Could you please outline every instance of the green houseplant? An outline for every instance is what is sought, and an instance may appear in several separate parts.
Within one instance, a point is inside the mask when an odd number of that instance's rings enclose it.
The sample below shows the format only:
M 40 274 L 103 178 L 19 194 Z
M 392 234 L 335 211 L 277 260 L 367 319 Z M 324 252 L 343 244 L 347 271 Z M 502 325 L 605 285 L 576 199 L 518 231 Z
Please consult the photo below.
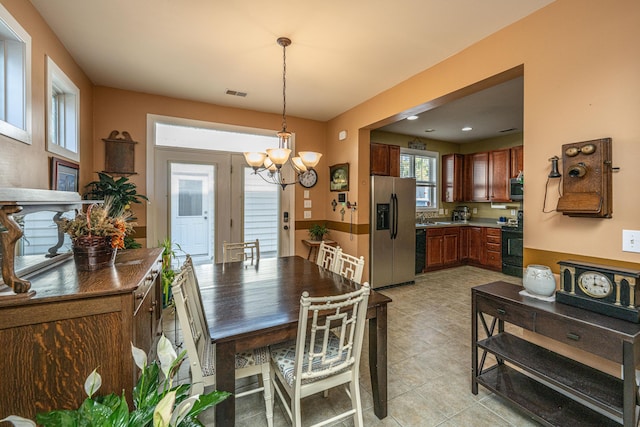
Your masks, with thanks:
M 136 183 L 130 182 L 129 178 L 123 176 L 117 179 L 106 173 L 102 172 L 98 172 L 98 181 L 93 181 L 86 185 L 87 190 L 84 195 L 84 199 L 95 200 L 103 200 L 109 197 L 112 201 L 111 208 L 114 212 L 129 212 L 130 220 L 135 220 L 131 208 L 131 204 L 135 203 L 139 204 L 143 201 L 149 201 L 146 196 L 138 193 Z M 128 249 L 142 247 L 131 237 L 132 229 L 124 236 L 124 248 Z
M 172 264 L 173 260 L 177 259 L 177 251 L 183 252 L 179 244 L 172 242 L 170 238 L 165 238 L 163 242 L 159 242 L 159 247 L 163 248 L 162 257 L 162 270 L 161 275 L 163 290 L 163 308 L 168 307 L 171 303 L 172 299 L 171 290 L 171 285 L 175 277 L 176 271 L 173 269 Z
M 77 410 L 56 410 L 37 414 L 36 420 L 39 425 L 46 427 L 109 427 L 113 426 L 130 427 L 185 427 L 204 426 L 196 417 L 203 411 L 218 404 L 229 396 L 229 392 L 215 391 L 201 395 L 189 396 L 190 384 L 174 385 L 174 378 L 186 354 L 186 350 L 177 355 L 170 341 L 162 334 L 157 346 L 158 361 L 147 364 L 147 356 L 144 351 L 132 346 L 132 352 L 135 363 L 141 369 L 141 375 L 133 390 L 133 401 L 134 409 L 130 411 L 125 396 L 113 394 L 92 397 L 101 386 L 101 378 L 95 369 L 87 378 L 84 386 L 87 397 Z M 0 421 L 9 421 L 17 427 L 36 427 L 35 423 L 31 420 L 16 416 L 10 416 Z
M 325 237 L 323 236 L 328 235 L 329 231 L 326 225 L 327 224 L 312 224 L 309 229 L 308 232 L 312 240 L 321 241 Z

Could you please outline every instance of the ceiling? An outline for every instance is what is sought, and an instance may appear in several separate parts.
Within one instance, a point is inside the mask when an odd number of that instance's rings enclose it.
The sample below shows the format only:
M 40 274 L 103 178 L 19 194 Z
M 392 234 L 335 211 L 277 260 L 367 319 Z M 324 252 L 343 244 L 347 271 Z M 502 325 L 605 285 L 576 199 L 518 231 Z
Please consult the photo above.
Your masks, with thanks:
M 379 130 L 425 138 L 458 143 L 472 142 L 514 133 L 521 133 L 523 129 L 523 77 L 518 77 L 452 101 L 438 107 L 417 115 L 419 119 L 411 120 L 401 120 L 386 126 L 379 128 Z M 464 127 L 470 127 L 472 130 L 462 131 Z
M 108 0 L 30 0 L 94 84 L 227 106 L 274 113 L 282 113 L 282 48 L 275 43 L 279 36 L 290 37 L 293 43 L 287 50 L 287 115 L 326 121 L 453 55 L 483 38 L 549 4 L 554 0 L 395 0 L 391 6 L 388 0 L 327 0 L 320 2 L 284 0 Z M 227 90 L 246 92 L 246 97 L 226 95 Z M 424 135 L 423 123 L 416 123 L 419 134 Z M 434 124 L 429 126 L 438 130 L 444 127 Z

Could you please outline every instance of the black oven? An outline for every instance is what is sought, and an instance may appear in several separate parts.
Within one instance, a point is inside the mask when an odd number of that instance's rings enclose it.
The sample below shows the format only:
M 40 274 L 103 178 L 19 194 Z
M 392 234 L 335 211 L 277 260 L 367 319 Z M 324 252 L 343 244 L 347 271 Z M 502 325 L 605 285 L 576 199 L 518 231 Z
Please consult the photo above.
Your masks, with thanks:
M 502 245 L 502 273 L 518 277 L 523 277 L 523 231 L 521 222 L 515 227 L 503 226 L 501 231 Z

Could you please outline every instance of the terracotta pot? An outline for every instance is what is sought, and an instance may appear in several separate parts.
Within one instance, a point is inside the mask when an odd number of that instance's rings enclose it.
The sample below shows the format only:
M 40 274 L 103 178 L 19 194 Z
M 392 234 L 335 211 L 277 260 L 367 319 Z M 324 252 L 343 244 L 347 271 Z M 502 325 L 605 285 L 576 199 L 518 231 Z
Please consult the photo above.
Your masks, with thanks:
M 116 254 L 116 249 L 111 247 L 111 237 L 98 237 L 90 236 L 75 239 L 73 243 L 73 251 L 76 268 L 80 271 L 92 271 L 113 266 Z

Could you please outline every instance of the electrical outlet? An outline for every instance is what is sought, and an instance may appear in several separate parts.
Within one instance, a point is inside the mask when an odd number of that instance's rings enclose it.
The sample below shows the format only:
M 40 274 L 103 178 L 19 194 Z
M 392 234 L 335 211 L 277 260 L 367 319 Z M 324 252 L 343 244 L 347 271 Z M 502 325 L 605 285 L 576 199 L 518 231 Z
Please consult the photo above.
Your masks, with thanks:
M 622 230 L 622 250 L 626 252 L 631 252 L 640 253 L 640 231 L 634 230 Z
M 477 214 L 478 210 L 477 212 L 477 208 L 473 208 L 473 212 L 471 213 L 476 214 Z
M 514 216 L 514 218 L 517 214 L 517 210 L 513 209 L 511 209 L 511 216 Z
M 311 211 L 304 211 L 304 219 L 310 219 L 311 217 Z
M 442 215 L 444 215 L 444 209 L 440 208 L 439 210 L 439 214 Z

